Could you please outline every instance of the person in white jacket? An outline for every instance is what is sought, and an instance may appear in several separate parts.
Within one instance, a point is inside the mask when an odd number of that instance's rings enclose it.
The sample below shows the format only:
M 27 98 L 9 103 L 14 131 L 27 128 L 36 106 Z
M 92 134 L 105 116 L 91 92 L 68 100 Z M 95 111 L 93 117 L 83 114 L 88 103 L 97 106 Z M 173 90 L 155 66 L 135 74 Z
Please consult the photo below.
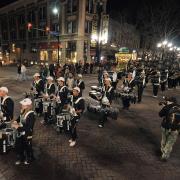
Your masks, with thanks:
M 23 64 L 21 66 L 21 70 L 22 80 L 25 80 L 23 81 L 27 80 L 26 72 L 27 70 L 26 66 Z

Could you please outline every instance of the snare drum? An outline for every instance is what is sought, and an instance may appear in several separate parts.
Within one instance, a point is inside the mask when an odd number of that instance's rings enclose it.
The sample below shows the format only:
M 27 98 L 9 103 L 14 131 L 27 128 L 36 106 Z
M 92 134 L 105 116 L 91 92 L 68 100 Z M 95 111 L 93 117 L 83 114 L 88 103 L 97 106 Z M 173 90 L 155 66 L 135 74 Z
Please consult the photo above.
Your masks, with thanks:
M 69 112 L 64 112 L 59 115 L 57 115 L 57 124 L 56 122 L 57 128 L 64 129 L 65 131 L 69 131 L 70 129 L 71 123 L 71 119 L 72 117 Z
M 48 107 L 50 106 L 50 102 L 48 101 L 44 101 L 43 104 L 43 113 L 47 113 L 48 111 Z
M 11 128 L 5 128 L 7 129 L 3 129 L 0 134 L 1 134 L 0 136 L 1 136 L 3 144 L 2 145 L 2 149 L 3 153 L 6 153 L 9 148 L 13 148 L 15 146 L 15 142 L 16 136 L 15 131 Z
M 36 98 L 38 99 L 34 99 L 34 107 L 36 108 L 40 108 L 40 103 L 42 102 L 42 98 Z

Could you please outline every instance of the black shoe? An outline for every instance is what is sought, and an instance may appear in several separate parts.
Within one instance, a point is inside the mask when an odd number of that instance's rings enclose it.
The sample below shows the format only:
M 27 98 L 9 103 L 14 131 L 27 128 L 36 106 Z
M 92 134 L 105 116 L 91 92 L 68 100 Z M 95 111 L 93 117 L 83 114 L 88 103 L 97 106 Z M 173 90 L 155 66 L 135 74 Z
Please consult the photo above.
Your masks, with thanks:
M 162 157 L 159 159 L 163 162 L 167 162 L 167 158 Z

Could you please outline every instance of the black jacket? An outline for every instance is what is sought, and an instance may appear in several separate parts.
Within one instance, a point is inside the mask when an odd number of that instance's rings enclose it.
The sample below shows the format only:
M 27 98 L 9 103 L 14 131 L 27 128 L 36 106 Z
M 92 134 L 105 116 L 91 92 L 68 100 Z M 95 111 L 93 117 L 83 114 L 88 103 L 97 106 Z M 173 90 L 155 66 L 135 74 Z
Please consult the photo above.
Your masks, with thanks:
M 47 94 L 50 96 L 51 94 L 55 94 L 56 89 L 55 84 L 51 84 L 51 87 L 50 84 L 47 84 L 46 87 Z
M 35 116 L 33 111 L 32 111 L 26 116 L 25 114 L 25 117 L 23 121 L 21 122 L 23 126 L 18 128 L 17 130 L 19 133 L 24 132 L 25 132 L 25 137 L 32 136 L 33 132 L 33 129 L 35 121 Z M 19 124 L 21 120 L 20 115 L 16 121 L 17 121 Z M 27 111 L 26 115 L 28 113 Z
M 65 86 L 61 86 L 63 87 L 58 86 L 58 96 L 60 97 L 61 103 L 61 104 L 65 104 L 65 103 L 67 100 L 68 92 L 68 88 Z
M 81 115 L 82 114 L 85 109 L 85 102 L 83 98 L 79 96 L 77 97 L 71 96 L 70 102 L 71 106 L 73 106 L 76 111 L 78 110 L 82 110 L 82 113 L 79 113 L 78 115 L 79 119 Z
M 164 106 L 160 112 L 159 111 L 159 116 L 162 117 L 163 117 L 163 121 L 162 121 L 161 125 L 163 128 L 173 130 L 173 131 L 178 130 L 180 129 L 180 126 L 178 121 L 174 121 L 172 118 L 171 114 L 174 113 L 174 107 L 175 107 L 179 106 L 174 103 L 172 104 L 171 104 Z
M 33 82 L 33 86 L 36 90 L 37 92 L 37 96 L 41 96 L 42 93 L 44 93 L 44 83 L 41 78 L 38 82 L 33 81 L 35 82 Z
M 2 111 L 4 115 L 5 118 L 6 116 L 6 121 L 11 121 L 13 119 L 14 111 L 14 102 L 9 96 L 6 100 L 5 99 L 3 103 L 3 98 L 1 102 L 2 102 L 1 109 L 2 107 Z

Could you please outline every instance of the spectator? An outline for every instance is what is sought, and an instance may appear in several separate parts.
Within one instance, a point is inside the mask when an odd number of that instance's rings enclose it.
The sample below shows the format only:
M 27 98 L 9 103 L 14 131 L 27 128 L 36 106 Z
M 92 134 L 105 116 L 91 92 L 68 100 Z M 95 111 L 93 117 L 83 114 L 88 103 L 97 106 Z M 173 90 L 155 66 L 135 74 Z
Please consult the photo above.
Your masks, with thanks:
M 27 80 L 27 76 L 26 75 L 27 69 L 25 65 L 23 63 L 21 66 L 21 70 L 22 80 L 25 80 L 23 81 Z
M 17 65 L 17 80 L 21 80 L 21 64 L 19 62 Z

